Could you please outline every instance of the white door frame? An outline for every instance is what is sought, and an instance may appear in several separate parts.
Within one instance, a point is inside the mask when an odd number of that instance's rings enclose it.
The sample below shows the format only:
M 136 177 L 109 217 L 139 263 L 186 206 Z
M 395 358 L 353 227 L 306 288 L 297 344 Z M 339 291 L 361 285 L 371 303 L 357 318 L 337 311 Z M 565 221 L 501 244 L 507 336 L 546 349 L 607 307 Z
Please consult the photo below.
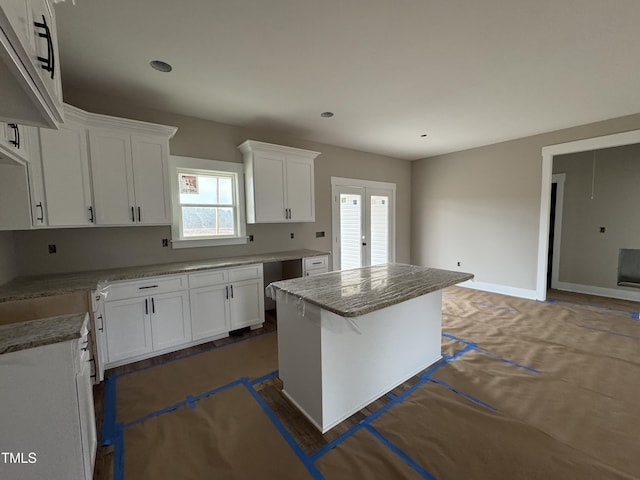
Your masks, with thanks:
M 546 301 L 546 295 L 548 248 L 550 201 L 552 177 L 553 156 L 567 154 L 640 143 L 640 130 L 632 131 L 547 146 L 542 148 L 542 171 L 539 228 L 538 255 L 536 290 L 536 300 Z
M 395 183 L 346 178 L 340 177 L 331 177 L 332 225 L 332 244 L 333 270 L 340 270 L 340 245 L 338 232 L 340 231 L 340 224 L 339 205 L 336 199 L 337 191 L 338 187 L 355 187 L 365 189 L 365 194 L 362 202 L 366 201 L 366 189 L 375 190 L 383 189 L 391 191 L 391 203 L 389 227 L 390 234 L 389 243 L 389 257 L 390 263 L 395 262 L 396 254 L 395 248 L 396 240 L 396 185 Z
M 559 276 L 560 254 L 563 206 L 564 192 L 564 185 L 566 177 L 566 173 L 560 173 L 558 174 L 552 174 L 552 183 L 557 183 L 556 192 L 555 217 L 554 222 L 554 239 L 552 247 L 553 257 L 552 256 L 551 288 L 558 288 Z

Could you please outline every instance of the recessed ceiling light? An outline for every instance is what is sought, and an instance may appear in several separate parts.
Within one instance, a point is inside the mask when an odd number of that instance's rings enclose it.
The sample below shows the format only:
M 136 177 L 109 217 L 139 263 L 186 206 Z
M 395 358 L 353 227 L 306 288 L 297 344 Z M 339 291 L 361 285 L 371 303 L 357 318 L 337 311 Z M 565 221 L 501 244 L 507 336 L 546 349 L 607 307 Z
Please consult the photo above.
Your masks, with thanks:
M 326 111 L 321 113 L 321 117 L 329 118 L 334 116 L 334 113 L 329 111 Z
M 156 70 L 163 72 L 171 72 L 173 67 L 169 64 L 163 61 L 159 60 L 154 60 L 150 62 L 150 66 Z

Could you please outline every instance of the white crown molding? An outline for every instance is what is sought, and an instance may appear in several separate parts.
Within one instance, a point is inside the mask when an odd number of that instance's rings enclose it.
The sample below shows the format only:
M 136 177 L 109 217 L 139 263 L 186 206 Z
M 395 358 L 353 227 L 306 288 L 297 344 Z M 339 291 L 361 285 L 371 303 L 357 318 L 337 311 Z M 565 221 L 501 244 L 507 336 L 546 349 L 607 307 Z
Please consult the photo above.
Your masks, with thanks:
M 319 152 L 291 147 L 273 144 L 252 140 L 247 140 L 236 147 L 244 154 L 259 151 L 273 152 L 283 154 L 289 154 L 307 157 L 314 160 L 321 152 Z
M 93 113 L 85 111 L 81 109 L 65 103 L 64 106 L 65 118 L 68 116 L 75 120 L 83 123 L 89 127 L 105 127 L 123 129 L 129 130 L 134 129 L 138 132 L 144 134 L 165 136 L 170 139 L 174 136 L 178 129 L 175 127 L 112 116 Z

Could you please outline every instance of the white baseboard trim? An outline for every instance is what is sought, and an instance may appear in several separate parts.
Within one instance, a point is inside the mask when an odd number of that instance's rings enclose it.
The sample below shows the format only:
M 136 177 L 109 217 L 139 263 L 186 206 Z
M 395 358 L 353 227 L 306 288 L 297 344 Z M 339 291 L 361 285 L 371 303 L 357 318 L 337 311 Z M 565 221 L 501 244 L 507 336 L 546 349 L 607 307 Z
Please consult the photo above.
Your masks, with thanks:
M 537 296 L 535 289 L 527 289 L 483 282 L 479 282 L 473 280 L 469 280 L 457 285 L 468 288 L 511 296 L 528 299 L 535 300 Z
M 559 290 L 593 295 L 634 301 L 640 301 L 640 289 L 635 290 L 620 289 L 601 287 L 563 282 L 553 282 L 552 288 Z

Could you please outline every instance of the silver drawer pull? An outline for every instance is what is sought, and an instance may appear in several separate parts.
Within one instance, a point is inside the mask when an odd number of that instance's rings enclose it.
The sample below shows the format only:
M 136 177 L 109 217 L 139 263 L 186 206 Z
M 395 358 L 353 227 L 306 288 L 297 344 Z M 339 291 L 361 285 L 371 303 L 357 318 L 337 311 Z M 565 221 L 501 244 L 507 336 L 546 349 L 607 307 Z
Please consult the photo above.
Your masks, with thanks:
M 159 286 L 157 285 L 153 285 L 149 286 L 139 287 L 140 290 L 145 289 L 157 288 Z
M 312 262 L 312 265 L 320 265 L 324 262 L 321 261 L 317 261 L 319 262 Z

